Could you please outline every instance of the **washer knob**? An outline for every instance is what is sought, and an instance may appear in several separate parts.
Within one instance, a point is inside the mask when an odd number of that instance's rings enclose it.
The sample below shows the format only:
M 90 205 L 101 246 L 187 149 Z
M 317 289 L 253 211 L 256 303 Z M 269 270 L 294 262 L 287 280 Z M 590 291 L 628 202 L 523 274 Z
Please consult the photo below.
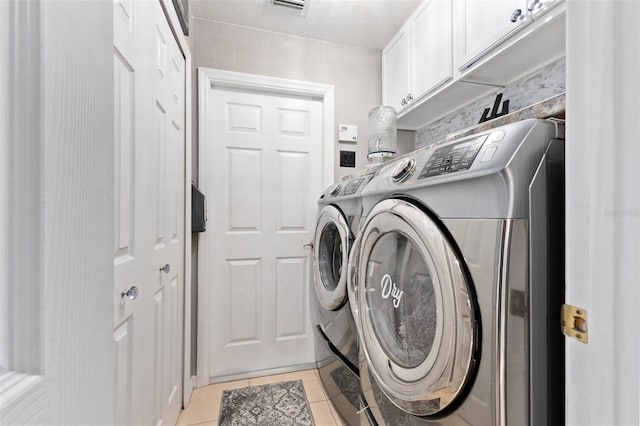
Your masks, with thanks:
M 393 170 L 392 175 L 392 180 L 395 182 L 401 182 L 405 180 L 411 175 L 415 169 L 416 162 L 414 157 L 410 159 L 405 161 L 401 163 Z
M 330 188 L 329 195 L 332 196 L 337 196 L 339 193 L 341 189 L 341 186 L 338 184 L 336 184 L 331 190 Z

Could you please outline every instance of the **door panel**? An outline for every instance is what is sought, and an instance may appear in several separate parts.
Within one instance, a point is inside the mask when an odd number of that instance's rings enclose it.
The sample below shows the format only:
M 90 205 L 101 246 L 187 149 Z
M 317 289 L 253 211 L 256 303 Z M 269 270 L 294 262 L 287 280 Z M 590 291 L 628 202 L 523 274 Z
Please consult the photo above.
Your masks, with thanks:
M 165 161 L 166 153 L 166 135 L 165 131 L 167 126 L 166 111 L 162 104 L 156 99 L 154 111 L 155 115 L 155 132 L 154 145 L 151 152 L 155 154 L 153 157 L 154 160 L 152 166 L 153 170 L 152 175 L 153 183 L 151 196 L 153 200 L 152 205 L 154 207 L 153 214 L 155 221 L 154 234 L 156 249 L 162 248 L 165 244 L 164 238 L 165 216 L 166 211 L 163 204 L 164 198 L 160 195 L 165 193 L 165 175 L 166 165 Z
M 157 424 L 162 421 L 163 409 L 163 378 L 164 374 L 163 367 L 164 345 L 163 346 L 164 335 L 161 331 L 164 329 L 165 315 L 165 294 L 164 287 L 155 293 L 154 298 L 154 315 L 153 352 L 152 356 L 149 360 L 153 368 L 153 384 L 151 388 L 154 396 L 153 405 L 153 424 Z
M 182 405 L 182 353 L 184 278 L 182 272 L 184 268 L 184 162 L 185 134 L 183 126 L 185 109 L 184 102 L 185 83 L 184 60 L 161 9 L 157 8 L 156 22 L 158 71 L 156 77 L 155 103 L 164 111 L 158 129 L 156 147 L 158 151 L 157 180 L 159 189 L 156 195 L 159 212 L 157 243 L 154 247 L 152 264 L 149 268 L 153 275 L 156 283 L 163 291 L 163 318 L 155 324 L 159 329 L 156 335 L 161 341 L 157 342 L 163 353 L 156 356 L 157 367 L 162 370 L 160 383 L 161 393 L 161 419 L 168 424 L 175 424 Z
M 227 132 L 233 132 L 255 134 L 261 134 L 261 105 L 252 105 L 229 103 L 227 105 Z
M 307 153 L 287 152 L 279 151 L 277 165 L 278 175 L 277 190 L 278 232 L 309 232 L 308 216 L 308 212 L 298 207 L 301 205 L 305 206 L 309 204 L 309 184 L 307 171 L 309 168 L 309 157 Z
M 184 155 L 185 143 L 184 120 L 184 96 L 185 86 L 184 59 L 171 32 L 159 2 L 138 2 L 125 1 L 114 3 L 114 86 L 115 90 L 114 191 L 115 206 L 114 289 L 114 337 L 117 354 L 117 377 L 116 416 L 119 424 L 174 424 L 181 408 L 182 373 L 184 218 Z M 134 286 L 138 289 L 137 297 L 133 300 L 122 293 Z
M 139 81 L 139 76 L 144 69 L 144 59 L 138 56 L 140 42 L 137 32 L 139 27 L 137 3 L 117 0 L 114 4 L 114 233 L 114 339 L 116 354 L 116 404 L 115 417 L 118 424 L 128 425 L 143 422 L 143 410 L 133 410 L 134 401 L 144 397 L 141 392 L 144 371 L 137 368 L 144 357 L 142 339 L 138 335 L 144 314 L 139 300 L 132 300 L 123 293 L 135 286 L 140 290 L 144 290 L 140 280 L 145 261 L 145 255 L 142 246 L 144 238 L 141 216 L 142 199 L 138 198 L 143 184 L 141 180 L 143 171 L 140 167 L 140 143 L 139 121 L 141 112 L 139 98 L 144 87 Z
M 228 293 L 230 297 L 230 307 L 226 323 L 228 328 L 226 340 L 231 344 L 259 343 L 260 312 L 258 303 L 260 286 L 260 259 L 247 259 L 246 260 L 228 261 L 227 265 L 228 271 Z
M 276 275 L 276 309 L 277 313 L 276 336 L 276 341 L 299 338 L 305 339 L 308 319 L 305 310 L 306 305 L 308 284 L 306 283 L 308 267 L 308 257 L 299 257 L 297 258 L 280 258 L 276 259 L 277 264 Z
M 261 204 L 261 151 L 250 149 L 229 149 L 227 153 L 228 171 L 227 178 L 229 183 L 235 183 L 228 188 L 229 197 L 227 222 L 229 231 L 238 232 L 253 232 L 260 231 Z
M 132 405 L 132 382 L 133 348 L 131 331 L 132 327 L 132 320 L 129 316 L 129 319 L 118 326 L 114 332 L 114 339 L 116 347 L 116 413 L 115 420 L 117 425 L 127 425 L 132 423 L 131 415 Z
M 208 121 L 213 127 L 210 156 L 213 187 L 211 191 L 211 217 L 213 224 L 210 235 L 212 275 L 212 338 L 211 377 L 218 377 L 256 370 L 273 369 L 312 362 L 314 357 L 312 332 L 309 317 L 309 272 L 308 252 L 303 246 L 312 239 L 315 199 L 309 195 L 321 192 L 322 103 L 307 99 L 214 88 L 213 107 Z

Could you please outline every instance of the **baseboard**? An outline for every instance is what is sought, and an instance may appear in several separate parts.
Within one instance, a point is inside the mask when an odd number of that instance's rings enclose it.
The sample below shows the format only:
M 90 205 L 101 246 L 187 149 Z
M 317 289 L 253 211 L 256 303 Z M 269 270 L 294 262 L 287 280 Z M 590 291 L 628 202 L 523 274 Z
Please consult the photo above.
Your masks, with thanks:
M 283 367 L 272 369 L 268 369 L 236 374 L 213 377 L 210 378 L 210 384 L 225 382 L 230 381 L 241 380 L 277 374 L 283 374 L 298 371 L 312 369 L 316 369 L 316 365 L 315 361 L 310 363 L 300 364 L 299 365 Z

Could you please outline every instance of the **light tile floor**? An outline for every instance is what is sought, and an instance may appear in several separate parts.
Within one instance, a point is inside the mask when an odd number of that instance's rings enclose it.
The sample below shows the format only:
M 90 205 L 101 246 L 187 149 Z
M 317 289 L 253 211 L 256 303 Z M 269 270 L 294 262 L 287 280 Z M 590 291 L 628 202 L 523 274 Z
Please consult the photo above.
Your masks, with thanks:
M 202 426 L 217 426 L 223 390 L 227 390 L 293 380 L 302 380 L 316 426 L 346 426 L 346 424 L 335 410 L 325 393 L 316 369 L 288 373 L 214 384 L 194 390 L 189 406 L 182 411 L 178 419 L 177 426 L 197 425 Z

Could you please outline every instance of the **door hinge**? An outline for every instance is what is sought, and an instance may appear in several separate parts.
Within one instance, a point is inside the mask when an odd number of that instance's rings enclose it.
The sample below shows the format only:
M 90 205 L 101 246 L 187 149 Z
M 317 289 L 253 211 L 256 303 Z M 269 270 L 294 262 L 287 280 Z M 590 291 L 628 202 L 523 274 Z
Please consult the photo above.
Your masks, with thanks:
M 562 307 L 561 317 L 562 329 L 563 334 L 567 336 L 575 339 L 583 343 L 588 343 L 588 331 L 587 312 L 585 309 L 571 305 L 563 304 Z

